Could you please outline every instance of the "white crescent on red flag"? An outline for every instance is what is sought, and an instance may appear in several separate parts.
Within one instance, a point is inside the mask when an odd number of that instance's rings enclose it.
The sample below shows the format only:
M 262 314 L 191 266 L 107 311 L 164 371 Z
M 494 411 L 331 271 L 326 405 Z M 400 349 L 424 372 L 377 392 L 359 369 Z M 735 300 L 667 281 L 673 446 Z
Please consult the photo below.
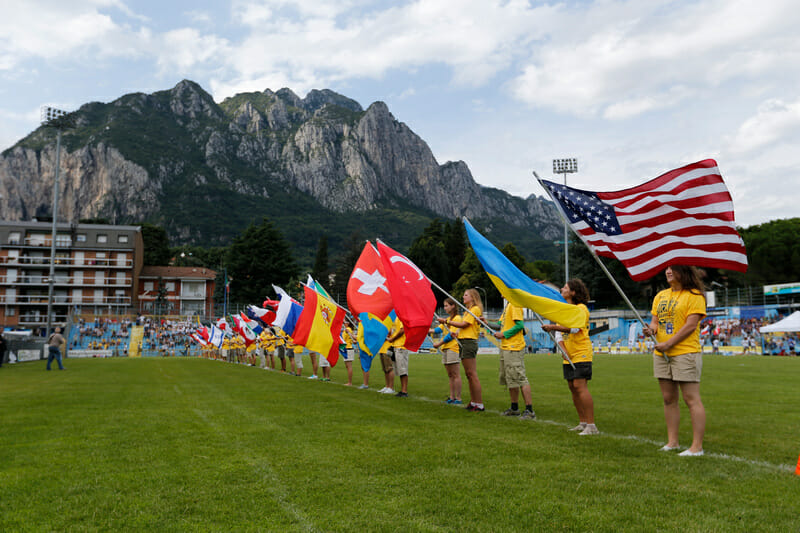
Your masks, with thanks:
M 424 273 L 408 258 L 390 248 L 378 239 L 377 244 L 387 283 L 397 315 L 403 324 L 406 337 L 405 348 L 411 351 L 417 351 L 425 339 L 430 328 L 436 307 L 436 300 L 432 290 L 430 281 Z

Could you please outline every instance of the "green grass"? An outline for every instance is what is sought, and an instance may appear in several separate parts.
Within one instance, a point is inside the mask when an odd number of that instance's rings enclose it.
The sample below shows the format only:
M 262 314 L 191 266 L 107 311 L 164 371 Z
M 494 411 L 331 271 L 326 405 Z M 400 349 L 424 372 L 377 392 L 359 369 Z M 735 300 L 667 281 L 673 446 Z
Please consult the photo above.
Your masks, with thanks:
M 44 361 L 2 367 L 0 379 L 0 531 L 93 531 L 97 530 L 206 531 L 649 531 L 798 531 L 800 477 L 793 474 L 800 448 L 800 360 L 792 358 L 706 356 L 701 389 L 708 416 L 705 458 L 687 458 L 656 451 L 666 438 L 661 403 L 649 356 L 597 355 L 591 390 L 595 399 L 599 437 L 581 437 L 565 430 L 577 420 L 555 355 L 529 355 L 527 365 L 539 421 L 527 422 L 497 416 L 508 404 L 507 393 L 497 383 L 497 355 L 478 356 L 487 413 L 471 413 L 442 403 L 448 385 L 437 356 L 412 355 L 409 399 L 399 399 L 343 386 L 344 364 L 333 369 L 333 384 L 311 381 L 240 365 L 194 359 L 143 359 L 66 360 L 67 371 L 44 372 Z M 682 445 L 690 442 L 688 414 L 683 406 L 681 428 Z M 372 390 L 383 386 L 379 363 L 373 370 Z

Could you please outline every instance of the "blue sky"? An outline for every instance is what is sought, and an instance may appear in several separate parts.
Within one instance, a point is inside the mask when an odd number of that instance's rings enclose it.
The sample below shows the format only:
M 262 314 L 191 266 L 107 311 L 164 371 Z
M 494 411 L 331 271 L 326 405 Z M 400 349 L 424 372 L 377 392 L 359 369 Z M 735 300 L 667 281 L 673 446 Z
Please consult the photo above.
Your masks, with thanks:
M 673 168 L 705 158 L 716 158 L 734 200 L 738 225 L 746 226 L 799 215 L 800 179 L 800 12 L 790 0 L 523 1 L 459 0 L 381 2 L 365 0 L 244 0 L 218 1 L 28 0 L 0 4 L 0 151 L 38 127 L 40 105 L 51 105 L 70 110 L 90 101 L 109 102 L 129 92 L 151 92 L 170 88 L 185 77 L 199 83 L 219 101 L 238 92 L 288 87 L 303 98 L 310 89 L 328 88 L 357 100 L 365 107 L 378 99 L 429 144 L 438 161 L 464 160 L 477 182 L 521 196 L 545 194 L 532 178 L 532 170 L 551 178 L 552 158 L 578 157 L 579 172 L 569 176 L 569 185 L 604 192 L 633 186 Z

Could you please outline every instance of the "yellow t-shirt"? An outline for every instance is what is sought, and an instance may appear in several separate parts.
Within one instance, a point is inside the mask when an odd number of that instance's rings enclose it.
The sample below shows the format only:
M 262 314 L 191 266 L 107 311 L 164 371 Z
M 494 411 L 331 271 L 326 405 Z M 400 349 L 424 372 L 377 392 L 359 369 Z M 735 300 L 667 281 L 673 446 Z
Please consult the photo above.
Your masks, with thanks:
M 706 314 L 706 303 L 704 295 L 687 290 L 674 291 L 670 288 L 663 290 L 657 294 L 654 300 L 651 312 L 658 320 L 658 328 L 656 334 L 657 343 L 665 342 L 681 329 L 690 314 L 700 314 L 702 319 Z M 695 331 L 668 351 L 667 355 L 671 357 L 689 353 L 699 353 L 701 349 L 699 337 L 700 323 L 699 320 Z
M 501 332 L 511 329 L 517 321 L 524 321 L 524 313 L 522 308 L 508 303 L 501 318 Z M 510 351 L 522 351 L 525 347 L 525 341 L 522 329 L 509 338 L 502 337 L 501 342 L 500 349 Z
M 591 342 L 589 335 L 589 322 L 590 314 L 588 308 L 583 304 L 576 305 L 584 312 L 585 318 L 579 332 L 573 333 L 563 333 L 563 340 L 570 359 L 573 363 L 582 362 L 591 362 L 593 358 L 593 352 Z M 565 359 L 564 364 L 569 364 Z
M 482 317 L 482 311 L 478 306 L 474 306 L 469 309 L 472 314 L 466 312 L 463 316 L 463 321 L 467 322 L 468 326 L 460 330 L 459 335 L 459 339 L 464 340 L 472 339 L 477 340 L 479 337 L 479 326 L 474 316 Z
M 405 331 L 404 333 L 391 342 L 391 346 L 398 348 L 404 348 L 406 339 Z M 392 335 L 400 329 L 404 329 L 404 326 L 399 318 L 394 320 L 392 331 Z
M 447 336 L 448 332 L 453 336 L 453 338 L 439 347 L 439 350 L 444 351 L 449 350 L 458 353 L 460 349 L 457 338 L 454 336 L 459 333 L 459 328 L 452 326 L 448 326 L 444 324 L 440 324 L 436 329 L 441 331 L 443 336 Z M 458 322 L 463 320 L 460 315 L 456 315 L 449 320 Z

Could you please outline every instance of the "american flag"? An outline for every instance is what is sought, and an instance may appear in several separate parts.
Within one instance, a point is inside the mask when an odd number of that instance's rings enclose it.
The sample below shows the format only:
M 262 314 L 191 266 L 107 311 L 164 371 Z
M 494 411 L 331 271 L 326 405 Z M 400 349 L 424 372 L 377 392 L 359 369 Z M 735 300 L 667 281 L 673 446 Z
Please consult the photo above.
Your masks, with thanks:
M 574 229 L 598 255 L 615 258 L 622 262 L 633 280 L 638 281 L 649 279 L 671 264 L 679 264 L 726 269 L 744 272 L 748 268 L 744 244 L 735 227 L 732 199 L 721 177 L 716 161 L 709 159 L 670 171 L 639 186 L 615 192 L 593 192 L 576 189 L 545 180 L 540 180 L 547 187 Z

